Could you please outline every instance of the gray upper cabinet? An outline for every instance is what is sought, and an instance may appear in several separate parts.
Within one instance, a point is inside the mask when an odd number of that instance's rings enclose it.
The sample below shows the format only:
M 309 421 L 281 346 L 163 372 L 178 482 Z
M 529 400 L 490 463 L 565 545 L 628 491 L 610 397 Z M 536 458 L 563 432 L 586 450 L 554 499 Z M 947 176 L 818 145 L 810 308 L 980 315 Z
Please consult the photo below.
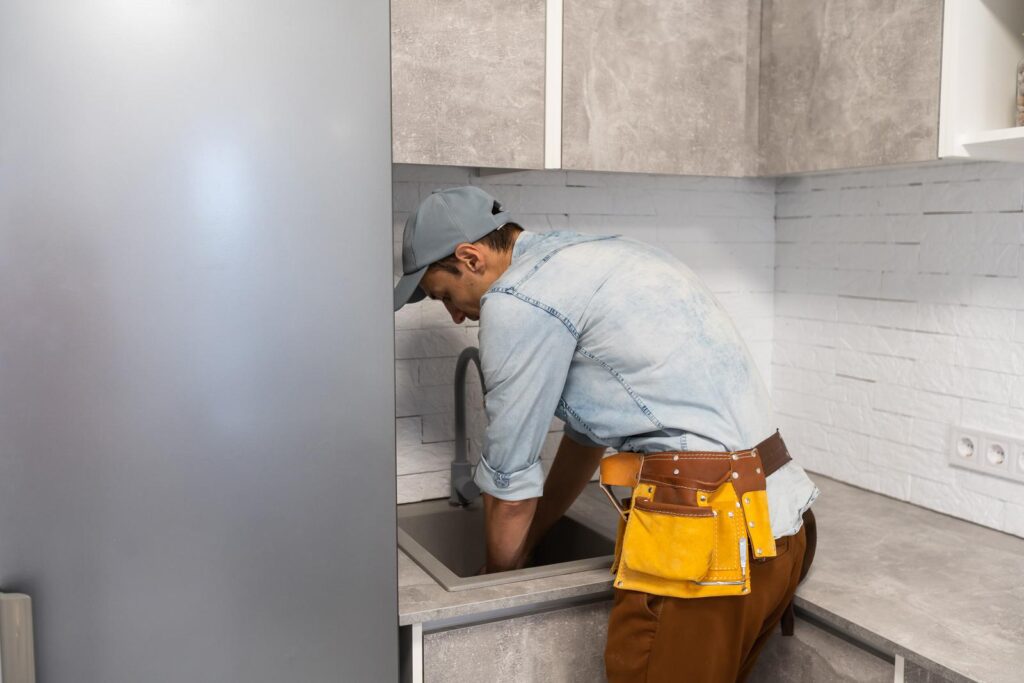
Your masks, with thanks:
M 508 168 L 544 168 L 545 22 L 545 0 L 391 0 L 393 162 L 402 163 L 434 164 Z
M 760 89 L 760 173 L 764 175 L 893 164 L 937 159 L 938 154 L 939 96 L 942 37 L 943 2 L 935 0 L 859 0 L 855 2 L 822 2 L 818 0 L 763 0 L 763 40 Z
M 619 0 L 565 0 L 563 24 L 562 125 L 562 167 L 570 169 L 731 176 L 754 175 L 757 170 L 756 108 L 759 58 L 760 3 L 749 0 L 661 0 L 653 3 Z
M 901 164 L 940 158 L 940 83 L 945 62 L 960 63 L 943 55 L 944 5 L 941 0 L 860 0 L 834 3 L 817 0 L 562 0 L 562 13 L 544 0 L 392 0 L 393 144 L 394 162 L 509 168 L 543 168 L 739 177 Z M 1005 119 L 1002 99 L 979 113 L 958 102 L 983 100 L 944 93 L 944 118 L 958 131 Z M 999 29 L 986 30 L 985 36 L 999 36 L 1017 22 L 1019 0 L 985 0 L 984 7 L 1002 7 Z M 966 60 L 965 64 L 1001 63 L 1016 53 L 1017 43 L 1010 41 L 995 60 Z M 977 75 L 967 75 L 943 90 L 966 92 Z M 974 9 L 970 26 L 979 25 L 987 11 Z M 950 142 L 943 156 L 967 154 Z M 981 0 L 956 5 L 980 8 Z M 962 47 L 970 42 L 962 36 L 953 42 Z M 987 37 L 985 43 L 1006 43 Z

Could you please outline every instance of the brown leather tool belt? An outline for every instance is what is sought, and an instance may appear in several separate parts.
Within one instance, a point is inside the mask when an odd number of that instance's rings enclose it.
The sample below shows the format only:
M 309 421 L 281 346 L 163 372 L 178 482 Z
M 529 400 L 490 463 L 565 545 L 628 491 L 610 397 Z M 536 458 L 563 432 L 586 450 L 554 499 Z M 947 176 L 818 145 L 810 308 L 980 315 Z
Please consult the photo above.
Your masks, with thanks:
M 710 484 L 721 483 L 724 475 L 730 478 L 737 493 L 756 488 L 764 489 L 764 479 L 792 459 L 781 434 L 777 431 L 750 449 L 726 452 L 684 451 L 643 454 L 631 452 L 621 452 L 605 458 L 601 464 L 601 485 L 633 487 L 639 483 L 642 471 L 644 480 L 651 479 L 679 487 L 678 500 L 664 501 L 692 505 L 697 504 L 694 495 L 685 492 L 697 490 L 682 485 L 687 481 Z M 622 511 L 618 501 L 612 496 L 612 503 Z M 680 478 L 684 481 L 673 481 Z
M 749 592 L 748 549 L 752 561 L 776 556 L 775 540 L 772 534 L 766 492 L 766 478 L 792 459 L 778 430 L 752 448 L 730 451 L 686 451 L 647 453 L 621 452 L 605 458 L 601 464 L 601 485 L 621 516 L 614 568 L 617 587 L 680 597 L 708 597 L 716 595 L 741 595 Z M 631 495 L 619 502 L 610 486 L 630 487 Z

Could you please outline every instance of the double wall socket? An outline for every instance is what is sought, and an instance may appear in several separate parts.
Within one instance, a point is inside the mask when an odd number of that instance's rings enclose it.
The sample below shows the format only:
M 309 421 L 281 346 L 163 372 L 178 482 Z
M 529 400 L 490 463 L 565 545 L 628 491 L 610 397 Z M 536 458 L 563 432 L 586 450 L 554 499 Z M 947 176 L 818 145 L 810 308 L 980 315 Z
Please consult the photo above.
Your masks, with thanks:
M 967 428 L 954 426 L 950 432 L 950 446 L 948 450 L 948 460 L 951 465 L 1011 480 L 1024 482 L 1024 439 L 1011 437 Z

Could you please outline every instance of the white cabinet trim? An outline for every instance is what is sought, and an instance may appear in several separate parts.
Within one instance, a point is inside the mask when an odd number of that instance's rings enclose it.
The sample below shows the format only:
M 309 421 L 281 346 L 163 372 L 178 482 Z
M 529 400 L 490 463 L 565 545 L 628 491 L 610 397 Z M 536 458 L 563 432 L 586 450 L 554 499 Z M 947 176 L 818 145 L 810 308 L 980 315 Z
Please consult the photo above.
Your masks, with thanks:
M 946 0 L 944 5 L 938 157 L 968 157 L 1024 161 L 1020 153 L 1018 136 L 1011 131 L 992 136 L 988 132 L 1013 126 L 1015 110 L 1015 66 L 1024 55 L 1024 3 L 1017 0 Z M 1006 138 L 1009 149 L 1000 151 L 999 138 Z M 965 147 L 965 143 L 986 143 Z
M 546 0 L 546 43 L 545 66 L 545 108 L 544 161 L 546 169 L 557 169 L 561 167 L 562 95 L 562 70 L 563 0 Z

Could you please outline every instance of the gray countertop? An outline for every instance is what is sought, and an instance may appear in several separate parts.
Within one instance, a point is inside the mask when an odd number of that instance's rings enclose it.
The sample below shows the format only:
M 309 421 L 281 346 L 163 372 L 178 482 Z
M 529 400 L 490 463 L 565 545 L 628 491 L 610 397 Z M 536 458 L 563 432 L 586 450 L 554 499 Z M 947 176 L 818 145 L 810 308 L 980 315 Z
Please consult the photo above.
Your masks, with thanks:
M 797 591 L 797 605 L 859 639 L 905 657 L 957 681 L 958 677 L 990 683 L 1021 681 L 1024 676 L 1024 546 L 1023 539 L 834 481 L 820 475 L 811 475 L 823 493 L 813 506 L 818 526 L 817 552 L 811 570 Z
M 403 552 L 399 550 L 399 624 L 404 625 L 434 621 L 502 609 L 525 606 L 590 595 L 611 594 L 611 575 L 607 568 L 453 592 L 448 592 Z M 568 515 L 614 539 L 617 514 L 599 488 L 592 482 L 569 510 Z
M 997 683 L 1021 680 L 1024 652 L 1024 540 L 811 473 L 823 495 L 813 504 L 819 530 L 817 552 L 810 572 L 797 591 L 798 606 L 830 624 L 882 650 L 899 654 L 953 680 L 974 680 Z M 603 569 L 457 592 L 447 592 L 401 551 L 399 555 L 399 618 L 402 626 L 588 596 L 611 595 L 611 575 Z M 600 491 L 591 486 L 574 505 L 569 514 L 611 535 L 615 527 L 615 513 Z

